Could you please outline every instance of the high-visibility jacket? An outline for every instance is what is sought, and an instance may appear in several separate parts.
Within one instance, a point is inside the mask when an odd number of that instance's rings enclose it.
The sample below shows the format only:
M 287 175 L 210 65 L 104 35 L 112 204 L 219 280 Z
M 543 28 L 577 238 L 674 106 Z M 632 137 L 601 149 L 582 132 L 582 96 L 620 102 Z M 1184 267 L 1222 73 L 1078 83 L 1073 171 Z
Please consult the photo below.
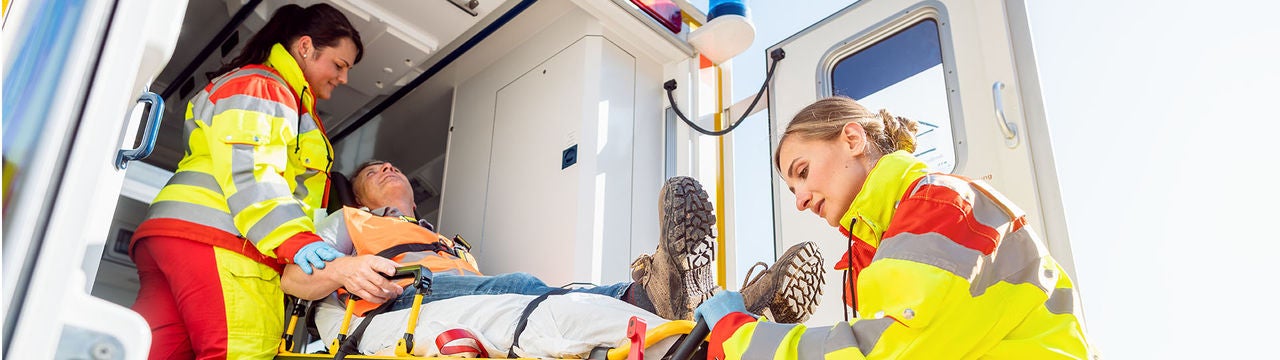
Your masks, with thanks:
M 339 229 L 322 229 L 321 234 L 337 248 L 351 255 L 377 255 L 384 256 L 402 265 L 421 265 L 436 274 L 473 275 L 482 275 L 475 264 L 474 259 L 465 248 L 455 246 L 452 240 L 443 237 L 423 227 L 414 219 L 401 215 L 393 209 L 382 209 L 373 211 L 384 213 L 380 215 L 368 211 L 351 207 L 343 207 L 340 212 L 326 219 L 323 223 L 330 223 Z M 356 303 L 355 314 L 362 314 L 379 306 L 362 300 Z M 400 285 L 404 286 L 409 284 L 412 280 L 401 280 Z M 343 243 L 342 239 L 350 239 L 350 244 Z
M 288 262 L 302 245 L 321 239 L 314 235 L 313 211 L 324 208 L 332 159 L 332 147 L 314 110 L 314 97 L 297 63 L 282 45 L 275 44 L 265 64 L 244 66 L 215 79 L 190 101 L 186 113 L 184 140 L 187 151 L 174 175 L 153 201 L 146 220 L 135 233 L 134 240 L 153 235 L 164 235 L 194 240 L 233 250 L 258 261 L 280 267 L 279 262 Z
M 872 254 L 868 263 L 858 263 L 860 246 L 853 246 L 841 265 L 852 261 L 856 272 L 856 319 L 825 328 L 808 328 L 800 324 L 775 324 L 738 312 L 725 317 L 713 328 L 711 355 L 719 359 L 759 359 L 796 358 L 861 359 L 904 358 L 914 359 L 983 358 L 1029 359 L 1086 358 L 1090 352 L 1078 315 L 1078 299 L 1066 274 L 1026 223 L 1025 213 L 984 183 L 949 174 L 927 174 L 925 164 L 902 151 L 881 157 L 841 221 L 842 229 Z

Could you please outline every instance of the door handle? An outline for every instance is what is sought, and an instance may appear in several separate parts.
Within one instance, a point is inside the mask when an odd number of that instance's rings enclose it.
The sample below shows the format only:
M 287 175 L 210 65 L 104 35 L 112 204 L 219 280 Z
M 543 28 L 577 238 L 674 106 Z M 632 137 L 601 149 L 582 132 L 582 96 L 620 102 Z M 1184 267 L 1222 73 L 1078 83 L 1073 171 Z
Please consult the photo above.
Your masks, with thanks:
M 149 110 L 145 128 L 141 143 L 137 148 L 129 149 L 120 149 L 117 154 L 116 159 L 116 164 L 117 169 L 122 170 L 126 169 L 128 162 L 136 160 L 146 159 L 153 151 L 159 130 L 159 126 L 164 114 L 164 101 L 162 97 L 150 91 L 144 91 L 137 101 L 139 103 L 145 103 L 149 105 Z
M 998 126 L 1003 134 L 1006 145 L 1010 148 L 1016 148 L 1019 143 L 1016 124 L 1009 122 L 1006 117 L 1004 111 L 1002 91 L 1005 87 L 1004 83 L 1000 81 L 996 81 L 992 87 L 993 98 L 995 115 Z

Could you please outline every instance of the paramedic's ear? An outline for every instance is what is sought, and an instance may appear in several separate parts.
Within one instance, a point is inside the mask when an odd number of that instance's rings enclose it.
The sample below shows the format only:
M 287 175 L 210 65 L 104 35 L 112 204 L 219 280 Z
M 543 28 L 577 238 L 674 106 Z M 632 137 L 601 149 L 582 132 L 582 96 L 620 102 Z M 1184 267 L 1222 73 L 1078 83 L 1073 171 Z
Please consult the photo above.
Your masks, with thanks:
M 304 59 L 313 58 L 315 51 L 314 45 L 311 37 L 307 35 L 303 35 L 296 40 L 292 46 L 294 53 Z
M 854 157 L 862 155 L 866 152 L 867 144 L 867 139 L 865 129 L 855 121 L 849 121 L 844 127 L 838 139 L 839 142 L 850 151 L 850 155 Z

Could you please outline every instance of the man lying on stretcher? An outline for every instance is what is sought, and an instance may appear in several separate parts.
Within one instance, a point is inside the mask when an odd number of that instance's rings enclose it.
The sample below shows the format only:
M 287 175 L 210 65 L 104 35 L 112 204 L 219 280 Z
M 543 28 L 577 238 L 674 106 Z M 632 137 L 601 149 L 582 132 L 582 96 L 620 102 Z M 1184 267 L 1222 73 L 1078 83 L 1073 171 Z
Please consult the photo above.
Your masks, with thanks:
M 426 222 L 412 218 L 415 203 L 407 177 L 389 162 L 371 161 L 360 166 L 351 178 L 356 200 L 363 208 L 345 207 L 317 223 L 317 233 L 344 255 L 311 273 L 291 263 L 285 270 L 281 283 L 284 292 L 308 300 L 328 298 L 327 303 L 342 306 L 335 291 L 341 288 L 366 300 L 357 309 L 357 316 L 386 301 L 395 301 L 390 312 L 407 309 L 412 301 L 412 292 L 404 292 L 402 285 L 386 280 L 381 274 L 392 274 L 398 264 L 421 264 L 434 272 L 431 293 L 423 299 L 426 304 L 463 296 L 509 294 L 518 296 L 456 299 L 423 307 L 420 325 L 450 319 L 472 319 L 492 323 L 503 319 L 509 307 L 516 317 L 532 297 L 555 290 L 527 272 L 484 277 L 464 247 L 434 233 Z M 712 228 L 715 219 L 706 193 L 693 178 L 678 177 L 667 180 L 660 193 L 659 217 L 661 226 L 659 246 L 653 255 L 642 255 L 631 264 L 634 281 L 573 290 L 569 296 L 547 301 L 542 307 L 568 301 L 602 311 L 574 311 L 583 323 L 600 323 L 617 329 L 617 339 L 623 339 L 628 316 L 618 317 L 616 321 L 602 322 L 599 314 L 629 313 L 652 320 L 669 319 L 692 319 L 692 310 L 715 290 L 711 265 L 714 256 Z M 821 280 L 821 260 L 815 251 L 798 251 L 799 245 L 782 256 L 778 264 L 741 289 L 750 310 L 761 312 L 767 309 L 776 322 L 801 322 L 816 308 Z M 383 340 L 375 336 L 377 323 L 398 318 L 388 334 L 402 333 L 404 316 L 376 316 L 360 349 L 366 350 L 375 343 L 395 344 L 395 335 Z M 505 353 L 512 340 L 483 334 Z M 328 339 L 335 335 L 337 318 L 327 335 L 319 315 L 316 322 Z M 429 330 L 418 334 L 430 339 L 436 335 Z M 537 327 L 537 316 L 531 316 L 529 328 Z M 574 316 L 557 315 L 557 321 Z M 525 338 L 521 347 L 533 345 Z M 420 341 L 422 347 L 431 341 Z M 449 313 L 455 316 L 435 316 Z

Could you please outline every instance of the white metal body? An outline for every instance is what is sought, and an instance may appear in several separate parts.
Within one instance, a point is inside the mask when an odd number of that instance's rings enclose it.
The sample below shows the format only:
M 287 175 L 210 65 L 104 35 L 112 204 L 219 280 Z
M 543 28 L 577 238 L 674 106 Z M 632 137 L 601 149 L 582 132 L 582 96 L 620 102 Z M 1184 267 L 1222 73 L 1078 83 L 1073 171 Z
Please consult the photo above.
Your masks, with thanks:
M 133 359 L 145 358 L 150 332 L 146 323 L 135 312 L 87 294 L 97 267 L 97 261 L 82 261 L 88 249 L 100 249 L 111 218 L 102 215 L 114 209 L 125 172 L 114 167 L 117 150 L 132 147 L 140 118 L 127 116 L 137 96 L 146 89 L 172 53 L 187 1 L 122 0 L 84 2 L 77 29 L 59 87 L 62 91 L 49 111 L 38 152 L 28 168 L 35 180 L 22 193 L 5 220 L 5 292 L 6 322 L 15 321 L 5 353 L 18 358 L 91 357 L 89 351 Z M 19 21 L 5 26 L 6 43 L 18 32 Z M 20 275 L 29 276 L 29 282 L 21 281 Z
M 1055 258 L 1074 276 L 1074 271 L 1049 140 L 1022 1 L 930 0 L 867 0 L 855 4 L 773 47 L 785 49 L 788 57 L 779 64 L 770 91 L 770 113 L 773 148 L 788 122 L 800 109 L 818 99 L 832 95 L 830 72 L 836 61 L 884 39 L 923 19 L 936 19 L 942 48 L 942 68 L 937 71 L 945 82 L 947 106 L 941 113 L 950 115 L 955 158 L 953 173 L 987 181 L 1028 213 L 1030 224 L 1043 235 Z M 796 198 L 777 175 L 773 181 L 775 227 L 780 251 L 802 241 L 817 241 L 828 263 L 839 260 L 848 247 L 848 239 L 813 213 L 796 211 Z M 829 271 L 822 305 L 809 323 L 825 325 L 843 317 L 840 272 Z M 997 81 L 1007 85 L 1002 92 L 1005 117 L 1019 129 L 1016 146 L 1008 146 L 997 124 L 992 88 Z M 872 111 L 885 107 L 899 115 L 911 110 L 909 99 L 867 104 Z
M 716 172 L 733 173 L 734 162 L 761 159 L 718 158 L 719 139 L 698 134 L 674 118 L 661 86 L 669 78 L 680 83 L 675 95 L 679 108 L 703 128 L 713 128 L 714 113 L 733 104 L 731 93 L 717 93 L 714 69 L 701 69 L 685 32 L 671 35 L 625 0 L 543 0 L 535 4 L 425 83 L 421 90 L 442 93 L 450 126 L 446 155 L 430 162 L 443 169 L 437 225 L 448 234 L 461 233 L 472 242 L 484 273 L 532 272 L 554 286 L 574 282 L 608 283 L 630 280 L 627 266 L 638 254 L 652 252 L 658 242 L 657 193 L 665 177 L 684 175 L 696 176 L 713 196 L 724 192 L 724 237 L 734 249 L 734 181 L 729 175 L 718 185 Z M 122 212 L 149 201 L 170 173 L 138 163 L 127 174 L 113 167 L 115 152 L 136 135 L 138 120 L 125 116 L 136 96 L 169 61 L 187 1 L 89 1 L 62 83 L 66 95 L 49 113 L 48 136 L 28 171 L 56 181 L 33 183 L 18 195 L 5 219 L 4 306 L 17 323 L 5 355 L 27 358 L 53 358 L 57 349 L 87 346 L 86 335 L 114 341 L 125 358 L 144 358 L 150 331 L 137 314 L 87 294 L 88 289 L 121 305 L 135 289 L 128 261 L 101 261 L 97 254 L 122 226 L 106 216 L 123 200 Z M 890 32 L 904 21 L 927 15 L 946 18 L 948 86 L 957 91 L 951 106 L 959 174 L 985 178 L 1031 213 L 1033 224 L 1045 234 L 1054 253 L 1068 269 L 1072 268 L 1037 82 L 1021 2 L 865 0 L 779 45 L 789 53 L 777 70 L 767 103 L 775 132 L 799 108 L 824 95 L 821 75 L 832 59 Z M 819 241 L 829 262 L 838 259 L 845 241 L 814 217 L 793 211 L 794 199 L 775 178 L 773 190 L 779 249 L 806 239 Z M 403 39 L 423 31 L 404 14 L 385 24 L 376 13 L 354 12 L 360 26 L 383 26 L 388 41 L 406 42 L 403 52 L 368 55 L 366 62 L 389 63 L 404 57 L 430 64 L 458 44 L 440 44 L 437 38 Z M 1021 146 L 1006 148 L 992 118 L 990 86 L 996 80 L 1008 85 L 1004 93 L 1008 119 L 1020 128 Z M 337 151 L 340 161 L 357 162 L 373 153 L 379 128 L 398 124 L 379 117 L 358 133 L 351 151 Z M 824 304 L 812 321 L 828 325 L 840 313 L 836 273 L 831 275 Z M 405 79 L 421 69 L 387 67 L 386 77 Z M 576 164 L 561 169 L 562 150 L 577 145 Z M 486 4 L 485 11 L 498 14 L 510 9 L 515 0 Z M 22 18 L 12 16 L 3 34 L 8 45 Z M 364 84 L 349 90 L 384 95 L 390 90 Z M 367 5 L 363 0 L 333 1 L 348 11 Z M 729 89 L 733 65 L 724 62 L 722 88 Z M 29 284 L 15 281 L 26 265 L 31 267 Z M 739 107 L 723 117 L 722 128 L 740 116 Z M 467 38 L 476 31 L 472 27 L 443 38 Z M 723 138 L 725 154 L 732 154 L 733 135 Z M 335 108 L 334 113 L 357 111 L 354 105 Z M 735 253 L 720 259 L 734 269 Z M 31 2 L 20 1 L 13 11 L 20 12 Z M 383 117 L 407 117 L 390 109 Z M 270 15 L 259 9 L 254 22 Z M 731 270 L 726 283 L 738 284 Z M 28 257 L 28 245 L 40 247 Z M 176 100 L 167 107 L 186 107 Z

